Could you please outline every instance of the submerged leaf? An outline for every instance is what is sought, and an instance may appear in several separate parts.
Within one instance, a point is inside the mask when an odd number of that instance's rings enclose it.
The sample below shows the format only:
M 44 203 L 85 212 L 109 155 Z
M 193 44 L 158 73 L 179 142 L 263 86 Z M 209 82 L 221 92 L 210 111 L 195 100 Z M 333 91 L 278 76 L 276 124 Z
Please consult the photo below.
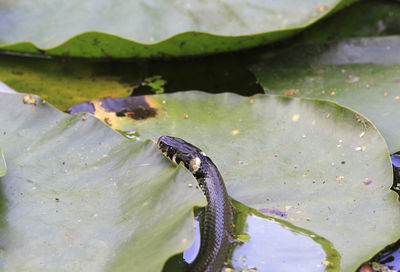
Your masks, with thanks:
M 160 75 L 156 75 L 151 77 L 145 78 L 142 84 L 144 86 L 149 86 L 154 90 L 156 94 L 160 94 L 164 93 L 164 85 L 166 84 L 166 80 L 162 79 L 162 78 Z

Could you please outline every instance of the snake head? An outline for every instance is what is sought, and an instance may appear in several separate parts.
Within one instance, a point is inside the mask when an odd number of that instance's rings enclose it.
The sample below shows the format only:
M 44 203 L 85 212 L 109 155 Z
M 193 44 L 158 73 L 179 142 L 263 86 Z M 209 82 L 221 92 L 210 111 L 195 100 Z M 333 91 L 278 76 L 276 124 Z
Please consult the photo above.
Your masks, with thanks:
M 162 153 L 168 158 L 177 164 L 183 162 L 184 166 L 188 169 L 195 174 L 200 167 L 201 163 L 201 157 L 203 153 L 200 149 L 181 139 L 176 137 L 168 136 L 161 136 L 158 140 L 157 144 Z

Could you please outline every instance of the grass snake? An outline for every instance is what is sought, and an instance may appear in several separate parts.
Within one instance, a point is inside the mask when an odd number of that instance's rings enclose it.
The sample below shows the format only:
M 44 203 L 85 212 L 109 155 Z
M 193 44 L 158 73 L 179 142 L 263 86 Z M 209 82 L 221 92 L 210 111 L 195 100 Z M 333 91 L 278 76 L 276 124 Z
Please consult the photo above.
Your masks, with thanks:
M 188 270 L 192 272 L 216 272 L 221 271 L 230 254 L 233 229 L 233 208 L 228 196 L 223 180 L 216 166 L 206 154 L 196 147 L 180 138 L 167 136 L 161 136 L 158 141 L 158 147 L 164 155 L 178 165 L 181 163 L 193 174 L 207 199 L 208 203 L 205 209 L 204 222 L 201 231 L 201 243 L 199 252 L 194 261 L 189 266 Z

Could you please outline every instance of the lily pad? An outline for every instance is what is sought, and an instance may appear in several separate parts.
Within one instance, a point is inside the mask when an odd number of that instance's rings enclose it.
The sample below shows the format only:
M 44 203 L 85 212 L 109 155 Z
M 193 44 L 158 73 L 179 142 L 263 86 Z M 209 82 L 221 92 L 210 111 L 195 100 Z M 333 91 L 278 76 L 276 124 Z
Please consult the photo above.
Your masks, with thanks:
M 342 256 L 341 271 L 353 271 L 364 261 L 370 258 L 381 249 L 399 238 L 398 229 L 400 225 L 399 209 L 396 193 L 390 190 L 393 181 L 391 164 L 387 147 L 385 141 L 372 123 L 359 114 L 343 106 L 325 100 L 291 98 L 278 96 L 258 95 L 247 98 L 229 93 L 214 95 L 194 91 L 190 92 L 150 96 L 144 97 L 157 111 L 157 115 L 152 118 L 134 121 L 128 117 L 118 117 L 111 111 L 107 112 L 99 106 L 94 113 L 111 121 L 112 127 L 125 131 L 133 131 L 142 138 L 156 139 L 160 134 L 178 136 L 202 148 L 220 169 L 225 181 L 228 192 L 233 198 L 253 208 L 266 211 L 268 215 L 274 216 L 276 210 L 285 211 L 287 215 L 286 220 L 302 228 L 307 229 L 329 240 Z
M 8 1 L 0 5 L 0 49 L 3 50 L 60 56 L 89 57 L 156 57 L 194 55 L 222 52 L 247 48 L 270 43 L 290 36 L 330 13 L 356 0 L 327 0 L 300 1 L 293 0 L 277 1 L 256 1 L 252 0 L 231 2 L 221 1 L 204 2 L 192 1 L 165 2 L 155 1 L 136 1 L 118 4 L 107 1 L 86 1 L 83 5 L 81 1 L 56 2 L 47 0 L 35 1 Z
M 400 78 L 399 74 L 400 68 L 400 36 L 392 36 L 391 37 L 351 39 L 333 43 L 315 44 L 303 44 L 287 50 L 274 58 L 262 61 L 252 69 L 266 93 L 273 94 L 329 99 L 356 110 L 371 120 L 381 132 L 388 144 L 391 154 L 400 151 Z
M 8 118 L 0 118 L 0 144 L 7 159 L 8 169 L 7 175 L 1 178 L 1 191 L 2 223 L 0 230 L 1 242 L 0 266 L 2 271 L 129 271 L 134 267 L 138 271 L 160 271 L 168 257 L 190 247 L 192 239 L 193 205 L 205 206 L 205 198 L 199 190 L 187 186 L 195 181 L 190 173 L 181 167 L 173 167 L 160 153 L 154 142 L 150 141 L 141 142 L 128 140 L 105 125 L 91 115 L 68 115 L 55 109 L 36 96 L 0 93 L 0 115 Z
M 0 178 L 4 176 L 6 173 L 7 169 L 6 164 L 3 153 L 2 152 L 1 147 L 0 150 Z

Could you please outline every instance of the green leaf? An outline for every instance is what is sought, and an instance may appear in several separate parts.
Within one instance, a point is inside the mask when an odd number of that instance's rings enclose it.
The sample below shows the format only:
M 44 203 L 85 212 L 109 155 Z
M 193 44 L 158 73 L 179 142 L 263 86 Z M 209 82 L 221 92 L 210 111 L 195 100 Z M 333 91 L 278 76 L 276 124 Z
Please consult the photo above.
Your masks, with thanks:
M 388 244 L 398 239 L 398 228 L 400 224 L 399 209 L 396 193 L 390 190 L 392 183 L 392 170 L 388 151 L 385 141 L 372 123 L 352 110 L 329 101 L 309 99 L 296 99 L 278 96 L 258 95 L 248 98 L 228 93 L 215 95 L 198 92 L 181 93 L 147 96 L 146 100 L 157 110 L 157 117 L 134 121 L 126 117 L 117 119 L 115 113 L 109 112 L 104 113 L 113 126 L 124 131 L 135 131 L 142 138 L 156 139 L 160 135 L 169 135 L 181 137 L 201 148 L 218 166 L 224 178 L 229 194 L 235 199 L 251 207 L 268 211 L 276 209 L 287 211 L 286 220 L 297 226 L 311 231 L 329 240 L 342 256 L 341 271 L 353 271 L 362 263 Z M 96 108 L 96 115 L 102 109 Z
M 151 77 L 145 78 L 142 84 L 144 86 L 148 85 L 150 87 L 154 90 L 156 94 L 159 94 L 164 93 L 164 85 L 167 83 L 166 80 L 162 79 L 162 76 L 158 75 L 156 75 Z
M 247 242 L 250 238 L 250 236 L 246 234 L 240 234 L 236 236 L 236 239 L 242 242 Z
M 252 69 L 266 93 L 329 99 L 351 108 L 366 116 L 374 123 L 383 135 L 389 147 L 391 154 L 400 151 L 400 114 L 399 110 L 400 104 L 400 55 L 400 36 L 389 36 L 391 37 L 351 39 L 335 43 L 313 44 L 303 44 L 287 50 L 272 59 L 262 61 Z
M 6 162 L 2 151 L 0 147 L 0 178 L 4 176 L 6 174 L 7 170 Z
M 176 168 L 160 153 L 153 141 L 129 141 L 90 115 L 68 115 L 55 109 L 37 97 L 0 93 L 0 115 L 8 118 L 0 118 L 0 143 L 7 158 L 8 174 L 0 179 L 3 198 L 0 203 L 2 207 L 6 207 L 1 219 L 5 224 L 0 229 L 2 253 L 0 257 L 0 266 L 3 271 L 129 271 L 134 267 L 136 271 L 160 271 L 168 257 L 189 247 L 192 241 L 193 205 L 205 205 L 205 198 L 199 189 L 188 187 L 188 183 L 195 182 L 191 174 L 181 167 Z
M 84 5 L 79 1 L 56 2 L 47 0 L 36 2 L 24 0 L 20 1 L 9 1 L 5 4 L 0 5 L 0 49 L 5 50 L 58 56 L 89 57 L 157 57 L 207 54 L 242 49 L 264 44 L 268 44 L 292 35 L 330 13 L 356 0 L 337 0 L 305 1 L 287 0 L 278 2 L 274 1 L 239 1 L 235 2 L 215 1 L 208 3 L 198 3 L 198 1 L 164 2 L 132 1 L 121 5 L 105 1 L 86 1 Z

